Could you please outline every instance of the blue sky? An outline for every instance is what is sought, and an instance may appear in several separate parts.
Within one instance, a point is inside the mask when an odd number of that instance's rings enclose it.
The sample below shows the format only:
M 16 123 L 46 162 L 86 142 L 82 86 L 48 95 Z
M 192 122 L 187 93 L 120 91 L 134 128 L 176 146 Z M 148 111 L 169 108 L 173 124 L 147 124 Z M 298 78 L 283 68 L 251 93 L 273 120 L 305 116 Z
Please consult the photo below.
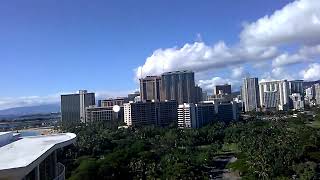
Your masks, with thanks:
M 90 1 L 76 0 L 60 1 L 56 0 L 50 1 L 37 0 L 21 1 L 11 0 L 2 2 L 0 9 L 0 44 L 1 76 L 0 81 L 1 87 L 0 107 L 7 105 L 9 100 L 18 99 L 22 101 L 26 99 L 36 99 L 41 102 L 45 102 L 53 96 L 62 92 L 73 92 L 79 89 L 85 89 L 115 95 L 134 90 L 138 87 L 135 80 L 139 75 L 137 68 L 142 67 L 143 75 L 160 73 L 159 62 L 163 62 L 166 70 L 185 69 L 195 69 L 198 83 L 204 88 L 209 90 L 215 83 L 226 81 L 238 87 L 239 81 L 244 74 L 271 77 L 270 72 L 276 68 L 271 66 L 272 60 L 286 52 L 294 54 L 303 46 L 313 47 L 319 44 L 319 35 L 315 35 L 316 42 L 302 41 L 300 36 L 294 36 L 293 41 L 283 38 L 284 44 L 277 42 L 265 43 L 261 52 L 274 47 L 278 48 L 278 54 L 273 53 L 266 58 L 254 57 L 255 63 L 234 59 L 230 63 L 237 66 L 229 66 L 213 63 L 216 59 L 208 58 L 211 63 L 210 69 L 193 64 L 194 59 L 190 58 L 190 63 L 181 65 L 182 59 L 176 58 L 163 60 L 163 56 L 159 57 L 163 52 L 166 58 L 167 52 L 180 55 L 188 61 L 188 57 L 180 54 L 187 43 L 192 47 L 203 48 L 209 50 L 220 42 L 230 48 L 230 53 L 242 51 L 248 36 L 240 34 L 245 31 L 246 25 L 250 25 L 266 15 L 272 15 L 294 1 L 286 0 L 276 0 L 260 1 L 254 0 L 236 1 L 232 0 L 214 1 L 174 1 L 166 0 L 152 1 L 148 0 L 140 1 L 112 1 L 98 0 Z M 299 62 L 292 66 L 285 68 L 301 70 L 318 64 L 313 55 L 311 60 L 305 63 L 297 58 Z M 270 68 L 260 73 L 259 67 L 265 64 Z M 299 3 L 311 4 L 317 2 L 313 0 L 303 0 Z M 250 59 L 252 55 L 241 55 L 241 59 Z M 316 23 L 309 26 L 312 31 L 316 27 Z M 147 57 L 151 57 L 149 64 L 145 62 Z M 318 9 L 306 9 L 303 13 Z M 250 40 L 250 44 L 254 44 L 257 40 Z M 307 41 L 315 37 L 305 37 Z M 300 18 L 308 19 L 312 15 Z M 282 40 L 280 36 L 274 36 Z M 316 18 L 320 15 L 315 13 Z

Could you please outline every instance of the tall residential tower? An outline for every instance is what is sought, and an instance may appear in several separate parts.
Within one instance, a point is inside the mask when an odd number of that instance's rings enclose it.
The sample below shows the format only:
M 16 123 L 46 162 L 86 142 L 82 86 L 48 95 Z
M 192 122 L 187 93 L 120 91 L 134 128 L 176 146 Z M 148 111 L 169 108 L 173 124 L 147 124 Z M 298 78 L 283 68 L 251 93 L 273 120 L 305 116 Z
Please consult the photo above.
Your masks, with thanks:
M 259 90 L 260 88 L 260 107 L 266 110 L 285 110 L 289 109 L 289 84 L 287 80 L 279 80 L 281 81 L 276 81 L 262 82 L 258 85 L 260 85 Z
M 258 78 L 245 78 L 243 79 L 242 92 L 242 99 L 244 104 L 244 108 L 245 112 L 252 111 L 258 111 L 259 109 L 259 99 L 260 101 L 259 94 L 259 87 Z
M 175 72 L 171 72 L 163 73 L 161 77 L 161 101 L 170 100 L 175 100 L 179 103 L 177 104 L 189 103 L 193 103 L 196 101 L 195 94 L 195 87 L 194 72 L 190 71 L 173 71 Z

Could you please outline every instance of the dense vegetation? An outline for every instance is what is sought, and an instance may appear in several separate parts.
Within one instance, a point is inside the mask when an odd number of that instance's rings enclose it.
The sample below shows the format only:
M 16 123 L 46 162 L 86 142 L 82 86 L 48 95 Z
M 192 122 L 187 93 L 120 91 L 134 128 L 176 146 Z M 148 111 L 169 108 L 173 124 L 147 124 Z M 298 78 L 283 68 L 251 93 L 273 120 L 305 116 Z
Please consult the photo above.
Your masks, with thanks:
M 265 121 L 251 119 L 247 121 L 236 122 L 231 124 L 215 123 L 199 129 L 182 130 L 173 127 L 169 128 L 146 127 L 140 128 L 118 129 L 116 124 L 94 124 L 86 126 L 76 126 L 64 130 L 77 133 L 77 145 L 71 149 L 66 149 L 67 153 L 61 153 L 60 159 L 66 166 L 68 179 L 153 179 L 157 178 L 164 179 L 208 179 L 212 173 L 214 168 L 218 166 L 216 158 L 224 154 L 234 154 L 239 160 L 228 164 L 229 168 L 241 175 L 242 179 L 290 179 L 294 177 L 300 179 L 314 179 L 318 177 L 320 158 L 320 130 L 310 126 L 309 120 L 320 122 L 319 111 L 317 116 L 310 118 L 300 114 L 298 118 L 283 118 Z

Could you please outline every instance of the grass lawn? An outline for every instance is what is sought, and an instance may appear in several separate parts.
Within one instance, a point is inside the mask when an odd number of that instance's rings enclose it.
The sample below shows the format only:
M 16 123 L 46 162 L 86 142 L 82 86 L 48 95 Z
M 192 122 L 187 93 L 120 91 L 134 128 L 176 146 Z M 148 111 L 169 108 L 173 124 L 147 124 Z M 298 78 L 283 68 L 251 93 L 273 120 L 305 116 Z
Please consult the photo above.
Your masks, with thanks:
M 222 150 L 223 152 L 238 153 L 239 151 L 238 147 L 236 143 L 229 143 L 231 144 L 226 143 L 224 144 L 223 145 Z
M 309 124 L 306 125 L 314 128 L 320 128 L 320 121 L 319 120 L 315 120 L 317 121 L 314 121 Z

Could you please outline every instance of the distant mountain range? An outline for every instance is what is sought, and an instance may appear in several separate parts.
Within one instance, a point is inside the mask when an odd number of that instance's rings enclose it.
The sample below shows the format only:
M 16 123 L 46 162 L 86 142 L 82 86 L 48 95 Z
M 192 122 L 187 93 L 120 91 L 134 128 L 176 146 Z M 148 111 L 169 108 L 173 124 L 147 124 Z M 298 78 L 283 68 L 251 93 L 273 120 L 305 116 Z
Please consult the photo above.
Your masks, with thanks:
M 303 86 L 305 87 L 303 88 L 311 87 L 313 84 L 320 83 L 320 80 L 316 80 L 318 81 L 304 81 Z
M 0 111 L 0 117 L 4 117 L 17 116 L 35 114 L 42 114 L 54 112 L 60 112 L 60 104 L 47 104 L 43 105 L 33 106 L 22 107 L 18 107 L 1 110 Z

